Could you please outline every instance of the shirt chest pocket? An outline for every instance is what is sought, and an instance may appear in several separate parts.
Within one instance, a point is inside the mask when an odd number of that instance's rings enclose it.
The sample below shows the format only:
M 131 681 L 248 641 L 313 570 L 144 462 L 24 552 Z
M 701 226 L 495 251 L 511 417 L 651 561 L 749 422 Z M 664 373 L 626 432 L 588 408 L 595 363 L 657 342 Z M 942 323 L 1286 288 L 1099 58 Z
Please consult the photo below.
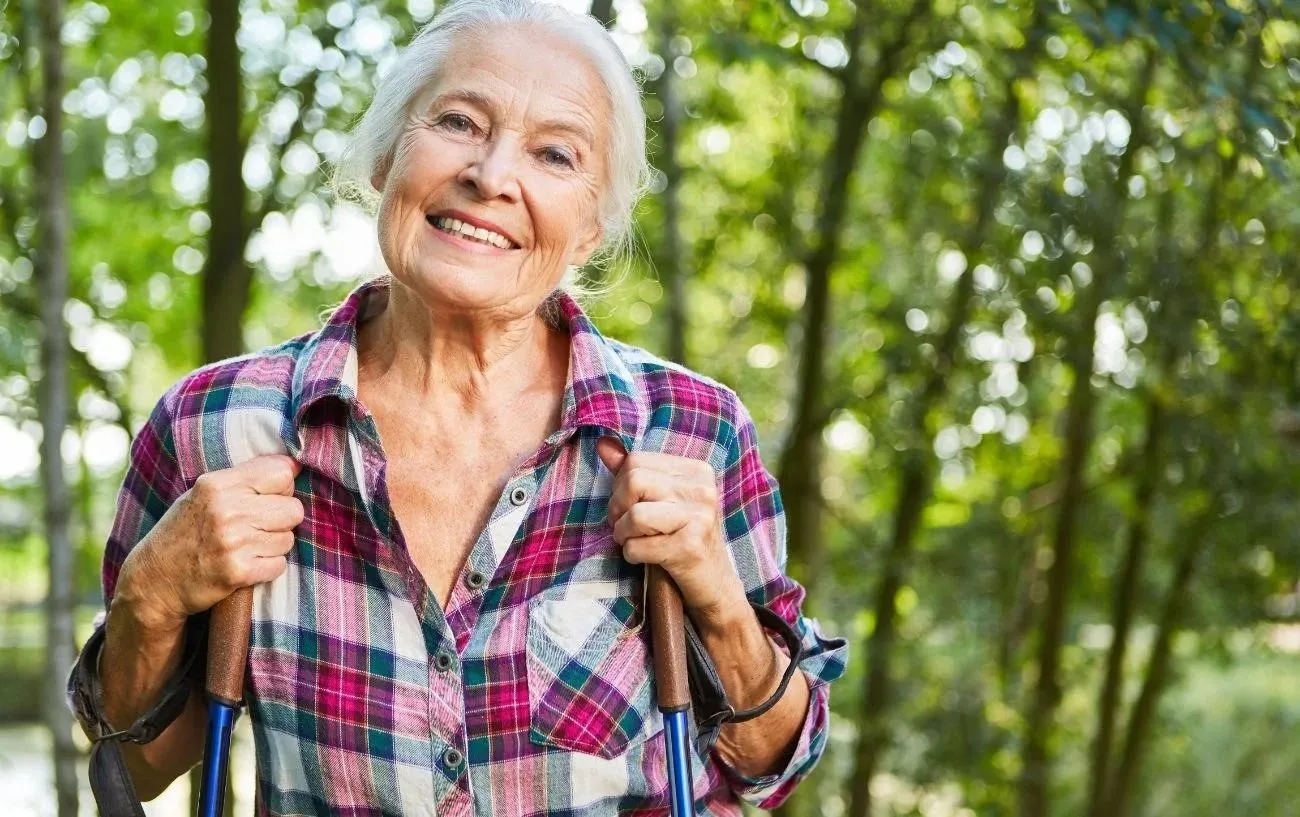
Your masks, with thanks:
M 527 663 L 531 741 L 538 744 L 608 758 L 618 757 L 662 728 L 662 721 L 654 702 L 650 654 L 643 634 L 635 626 L 636 610 L 630 598 L 597 598 L 537 599 L 530 606 L 527 636 Z

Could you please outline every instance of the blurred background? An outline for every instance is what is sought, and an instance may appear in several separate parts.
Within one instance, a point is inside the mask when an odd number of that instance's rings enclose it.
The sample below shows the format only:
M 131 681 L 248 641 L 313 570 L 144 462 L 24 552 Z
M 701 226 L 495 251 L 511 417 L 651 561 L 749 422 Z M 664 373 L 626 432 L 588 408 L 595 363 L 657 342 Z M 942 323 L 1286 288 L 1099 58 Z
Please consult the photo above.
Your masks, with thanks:
M 1294 815 L 1300 798 L 1300 504 L 1300 165 L 1294 141 L 1300 102 L 1300 2 L 1252 0 L 1165 2 L 821 0 L 599 0 L 592 7 L 641 73 L 651 119 L 653 190 L 638 213 L 638 257 L 602 273 L 622 283 L 589 309 L 604 332 L 673 358 L 736 388 L 759 424 L 764 461 L 780 481 L 788 515 L 790 571 L 808 587 L 808 612 L 853 643 L 852 666 L 834 690 L 830 746 L 822 764 L 781 814 L 865 817 Z M 380 265 L 368 214 L 328 194 L 328 168 L 399 47 L 436 10 L 432 0 L 152 0 L 146 3 L 0 0 L 0 797 L 5 815 L 92 815 L 81 737 L 62 706 L 62 681 L 102 602 L 98 571 L 130 440 L 166 386 L 201 363 L 260 348 L 319 326 L 320 313 Z M 237 738 L 234 814 L 252 814 L 252 749 L 245 722 Z M 190 784 L 181 778 L 147 814 L 187 814 Z

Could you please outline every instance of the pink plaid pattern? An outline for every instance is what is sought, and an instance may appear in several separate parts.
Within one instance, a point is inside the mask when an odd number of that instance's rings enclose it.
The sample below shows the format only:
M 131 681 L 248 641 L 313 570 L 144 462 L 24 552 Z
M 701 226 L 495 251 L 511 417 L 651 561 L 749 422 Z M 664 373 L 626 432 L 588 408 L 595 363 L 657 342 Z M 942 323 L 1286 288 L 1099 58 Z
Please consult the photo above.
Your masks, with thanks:
M 572 339 L 560 428 L 510 477 L 443 610 L 410 560 L 388 498 L 386 458 L 372 418 L 356 397 L 356 326 L 385 306 L 388 282 L 382 277 L 359 285 L 320 330 L 262 351 L 198 369 L 167 390 L 134 443 L 102 569 L 106 600 L 111 600 L 122 559 L 199 475 L 266 453 L 287 452 L 304 464 L 296 489 L 307 510 L 284 576 L 256 589 L 247 689 L 257 751 L 259 815 L 532 815 L 667 814 L 662 720 L 654 705 L 647 631 L 640 628 L 641 571 L 622 559 L 606 514 L 612 478 L 595 453 L 596 439 L 612 433 L 630 450 L 652 450 L 707 460 L 717 470 L 730 552 L 751 600 L 774 609 L 801 633 L 813 702 L 787 768 L 766 778 L 745 778 L 714 755 L 693 757 L 698 813 L 738 816 L 742 798 L 767 809 L 778 805 L 817 762 L 826 745 L 829 683 L 842 675 L 848 649 L 842 640 L 825 638 L 800 611 L 804 591 L 784 574 L 784 518 L 776 483 L 760 462 L 753 422 L 734 392 L 709 379 L 601 335 L 576 302 L 560 291 L 547 306 Z

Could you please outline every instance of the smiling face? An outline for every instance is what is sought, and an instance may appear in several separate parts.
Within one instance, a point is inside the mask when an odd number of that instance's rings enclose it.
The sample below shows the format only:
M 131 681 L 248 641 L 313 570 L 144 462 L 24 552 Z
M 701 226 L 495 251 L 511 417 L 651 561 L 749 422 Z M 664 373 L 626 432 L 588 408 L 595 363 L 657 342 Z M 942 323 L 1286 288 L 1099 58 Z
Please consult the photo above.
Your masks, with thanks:
M 372 181 L 381 193 L 378 221 L 379 241 L 387 266 L 397 280 L 416 291 L 425 302 L 467 311 L 487 310 L 508 315 L 528 315 L 557 286 L 567 266 L 583 264 L 599 244 L 601 195 L 607 178 L 609 101 L 595 69 L 577 48 L 551 32 L 523 26 L 503 26 L 461 41 L 448 55 L 440 74 L 412 103 L 404 131 Z

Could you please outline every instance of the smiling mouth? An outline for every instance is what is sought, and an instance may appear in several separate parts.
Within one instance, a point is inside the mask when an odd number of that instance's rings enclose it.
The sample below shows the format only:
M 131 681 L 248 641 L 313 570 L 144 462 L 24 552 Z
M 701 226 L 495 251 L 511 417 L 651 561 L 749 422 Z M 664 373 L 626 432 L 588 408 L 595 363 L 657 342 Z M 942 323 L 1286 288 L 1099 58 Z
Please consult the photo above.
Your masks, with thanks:
M 426 221 L 436 229 L 468 240 L 503 249 L 519 249 L 517 245 L 504 236 L 493 231 L 471 225 L 454 218 L 426 215 Z

